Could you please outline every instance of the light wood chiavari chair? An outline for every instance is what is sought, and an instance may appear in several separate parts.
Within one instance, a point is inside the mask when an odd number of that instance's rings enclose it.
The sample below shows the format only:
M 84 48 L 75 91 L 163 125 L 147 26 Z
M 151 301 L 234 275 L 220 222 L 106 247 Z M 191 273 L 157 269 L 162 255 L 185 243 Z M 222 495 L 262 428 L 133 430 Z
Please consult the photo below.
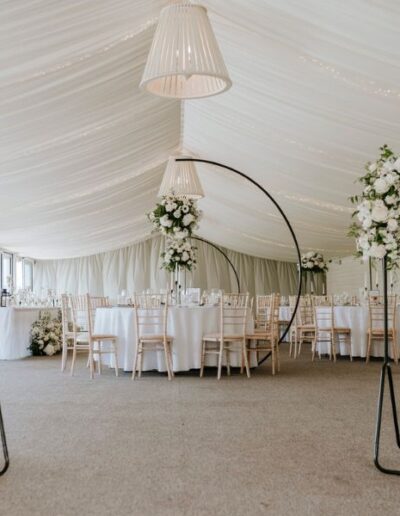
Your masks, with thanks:
M 98 371 L 101 375 L 101 357 L 105 354 L 110 354 L 114 355 L 114 365 L 116 377 L 118 374 L 118 363 L 117 336 L 109 334 L 94 334 L 94 327 L 95 313 L 97 308 L 107 306 L 107 298 L 94 298 L 93 303 L 90 294 L 85 295 L 71 296 L 71 303 L 74 333 L 75 331 L 73 354 L 71 369 L 71 376 L 73 374 L 77 351 L 88 351 L 89 357 L 90 377 L 94 379 L 94 357 L 97 356 Z M 103 344 L 108 344 L 109 348 L 104 349 Z
M 316 326 L 316 331 L 315 338 L 312 349 L 312 360 L 314 360 L 317 346 L 324 342 L 329 343 L 329 353 L 330 359 L 336 361 L 336 356 L 337 352 L 336 347 L 336 340 L 343 336 L 350 349 L 350 359 L 352 362 L 351 328 L 345 327 L 340 327 L 336 326 L 335 322 L 334 305 L 332 296 L 313 296 L 312 299 L 314 310 L 314 314 Z M 319 350 L 319 357 L 320 355 L 320 348 Z
M 259 309 L 260 311 L 259 318 L 262 322 L 262 327 L 259 326 L 252 334 L 246 334 L 246 348 L 247 362 L 250 362 L 251 353 L 256 353 L 257 363 L 259 360 L 259 354 L 266 352 L 271 352 L 272 375 L 275 375 L 276 370 L 280 372 L 280 368 L 279 345 L 278 347 L 280 329 L 279 320 L 280 298 L 280 294 L 273 294 L 268 296 L 263 296 L 262 305 Z M 265 312 L 261 316 L 261 310 Z
M 141 377 L 143 362 L 143 356 L 145 352 L 152 351 L 160 352 L 164 353 L 168 379 L 171 380 L 174 376 L 173 368 L 172 351 L 173 337 L 169 335 L 167 331 L 168 317 L 168 303 L 169 299 L 167 294 L 143 294 L 134 296 L 136 335 L 136 346 L 133 365 L 132 376 L 134 380 L 138 369 L 138 377 Z
M 289 338 L 290 342 L 289 351 L 289 356 L 293 356 L 293 358 L 297 358 L 301 352 L 303 342 L 308 342 L 313 343 L 315 338 L 315 327 L 314 312 L 311 300 L 308 296 L 300 296 L 299 303 L 295 318 L 290 329 L 290 334 Z M 289 303 L 292 314 L 293 312 L 297 297 L 295 296 L 289 296 Z
M 366 362 L 368 363 L 370 357 L 372 342 L 378 340 L 384 341 L 384 301 L 383 296 L 369 296 L 369 325 L 367 333 L 368 338 L 366 358 Z M 391 343 L 393 359 L 397 365 L 398 362 L 397 334 L 396 325 L 396 317 L 397 295 L 388 295 L 388 308 L 387 312 L 388 318 L 388 336 Z
M 206 355 L 215 355 L 218 357 L 217 380 L 221 378 L 223 356 L 225 353 L 227 374 L 230 375 L 230 354 L 233 352 L 240 353 L 241 360 L 245 362 L 247 377 L 250 378 L 250 371 L 248 359 L 246 351 L 246 330 L 247 316 L 249 312 L 249 294 L 221 294 L 219 304 L 219 332 L 204 335 L 202 341 L 201 360 L 200 377 L 203 377 L 205 364 Z
M 61 297 L 62 330 L 62 350 L 61 371 L 65 371 L 68 355 L 69 350 L 73 351 L 74 345 L 74 338 L 76 333 L 74 330 L 71 309 L 69 296 L 66 294 L 62 294 Z

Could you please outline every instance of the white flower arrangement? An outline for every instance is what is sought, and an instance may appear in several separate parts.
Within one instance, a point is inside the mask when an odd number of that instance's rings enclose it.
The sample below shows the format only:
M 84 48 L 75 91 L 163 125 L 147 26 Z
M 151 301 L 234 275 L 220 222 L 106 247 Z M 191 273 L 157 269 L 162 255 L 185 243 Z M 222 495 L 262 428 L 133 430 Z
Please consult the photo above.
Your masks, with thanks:
M 31 335 L 31 343 L 28 349 L 31 351 L 33 356 L 51 356 L 61 351 L 62 331 L 61 314 L 60 310 L 57 317 L 53 318 L 51 313 L 47 311 L 44 311 L 39 313 L 39 318 L 32 324 Z
M 398 252 L 400 241 L 399 223 L 400 217 L 400 160 L 386 144 L 380 148 L 381 152 L 380 158 L 375 162 L 367 163 L 366 168 L 367 173 L 358 180 L 364 185 L 362 195 L 351 197 L 351 202 L 357 206 L 352 216 L 355 220 L 350 228 L 349 235 L 356 238 L 357 246 L 357 256 L 370 257 L 380 259 L 387 257 L 387 265 L 389 269 L 396 265 L 399 258 Z
M 171 272 L 175 271 L 179 267 L 190 271 L 196 266 L 196 252 L 195 254 L 196 247 L 193 247 L 189 241 L 185 240 L 180 240 L 168 239 L 166 243 L 166 250 L 160 255 L 163 259 L 162 268 L 163 268 Z
M 327 265 L 323 258 L 322 254 L 315 252 L 311 251 L 301 256 L 301 266 L 302 270 L 306 271 L 310 271 L 315 273 L 319 273 L 326 272 L 328 269 Z
M 160 232 L 164 235 L 178 239 L 185 239 L 191 236 L 194 230 L 198 228 L 198 222 L 201 216 L 201 211 L 197 209 L 196 201 L 189 199 L 176 197 L 172 194 L 163 197 L 161 202 L 157 204 L 154 210 L 148 214 L 148 218 L 152 222 L 154 230 Z

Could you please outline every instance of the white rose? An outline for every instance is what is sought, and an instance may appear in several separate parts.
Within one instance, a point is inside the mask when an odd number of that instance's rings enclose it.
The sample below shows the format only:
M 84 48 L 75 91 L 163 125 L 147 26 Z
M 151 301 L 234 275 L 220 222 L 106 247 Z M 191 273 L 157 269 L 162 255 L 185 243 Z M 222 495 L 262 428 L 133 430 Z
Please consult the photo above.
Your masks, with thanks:
M 376 163 L 372 163 L 368 166 L 368 169 L 372 174 L 375 170 L 376 172 L 377 167 Z
M 385 197 L 385 202 L 390 205 L 394 204 L 396 201 L 397 200 L 395 195 L 389 195 Z
M 382 222 L 386 221 L 388 214 L 388 210 L 383 204 L 378 204 L 378 200 L 377 202 L 376 200 L 374 208 L 372 210 L 371 216 L 374 221 L 377 222 Z
M 312 261 L 308 261 L 306 264 L 307 268 L 312 268 L 314 265 Z
M 389 231 L 393 232 L 397 230 L 398 226 L 398 222 L 394 219 L 389 219 L 387 222 L 387 226 Z
M 386 250 L 384 245 L 378 245 L 374 243 L 375 244 L 372 244 L 369 251 L 369 255 L 374 258 L 382 259 L 386 254 Z
M 160 218 L 160 224 L 164 227 L 171 227 L 172 225 L 172 220 L 169 219 L 168 215 L 165 215 Z
M 173 216 L 178 219 L 181 218 L 181 211 L 182 210 L 178 209 L 174 211 Z
M 363 229 L 367 230 L 368 229 L 370 228 L 372 224 L 372 220 L 371 217 L 368 217 L 364 219 L 362 225 Z
M 366 235 L 364 235 L 358 238 L 358 244 L 360 248 L 364 250 L 368 250 L 370 246 L 368 239 Z
M 189 214 L 185 214 L 182 220 L 184 226 L 188 226 L 193 222 L 194 218 L 192 214 L 188 213 Z
M 391 173 L 388 173 L 385 177 L 386 182 L 390 185 L 393 185 L 396 181 L 397 178 L 395 174 Z
M 377 193 L 380 194 L 386 193 L 389 190 L 390 186 L 387 181 L 383 178 L 378 178 L 374 183 L 374 188 Z
M 189 259 L 189 255 L 187 251 L 184 251 L 182 254 L 182 261 L 187 262 Z
M 394 162 L 393 168 L 400 172 L 400 158 L 396 158 L 398 159 Z
M 387 172 L 390 172 L 394 167 L 394 163 L 390 161 L 386 161 L 383 165 L 383 170 Z
M 171 212 L 174 211 L 174 208 L 172 203 L 167 203 L 165 207 L 165 208 L 167 212 Z
M 51 356 L 55 353 L 55 350 L 53 345 L 49 344 L 43 350 L 46 355 Z

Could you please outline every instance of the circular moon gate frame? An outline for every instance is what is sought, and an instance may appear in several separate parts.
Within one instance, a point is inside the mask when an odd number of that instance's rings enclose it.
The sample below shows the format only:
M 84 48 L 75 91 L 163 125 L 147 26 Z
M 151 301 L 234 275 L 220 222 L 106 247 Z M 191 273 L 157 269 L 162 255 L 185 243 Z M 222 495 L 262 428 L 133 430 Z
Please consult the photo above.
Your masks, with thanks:
M 242 177 L 251 183 L 264 193 L 267 197 L 275 206 L 283 218 L 292 237 L 295 246 L 298 259 L 298 284 L 296 301 L 293 312 L 286 328 L 282 335 L 279 337 L 278 346 L 284 340 L 294 320 L 298 307 L 301 294 L 302 283 L 301 264 L 301 254 L 297 239 L 293 229 L 287 217 L 278 203 L 269 192 L 253 179 L 247 175 L 233 168 L 223 164 L 209 160 L 193 158 L 176 158 L 176 162 L 185 161 L 189 161 L 208 164 L 223 168 Z M 269 354 L 259 362 L 259 365 L 265 361 L 270 356 Z

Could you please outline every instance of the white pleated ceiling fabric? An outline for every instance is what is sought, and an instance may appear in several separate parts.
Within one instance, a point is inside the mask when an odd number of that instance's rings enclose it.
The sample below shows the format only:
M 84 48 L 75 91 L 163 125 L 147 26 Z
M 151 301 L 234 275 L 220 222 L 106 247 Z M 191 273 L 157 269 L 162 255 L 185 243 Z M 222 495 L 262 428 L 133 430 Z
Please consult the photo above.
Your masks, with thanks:
M 397 1 L 374 2 L 358 0 L 325 3 L 318 0 L 204 0 L 233 85 L 229 91 L 218 96 L 181 103 L 153 96 L 138 89 L 159 12 L 169 2 L 158 0 L 108 0 L 60 2 L 30 0 L 2 3 L 0 43 L 0 204 L 0 246 L 34 258 L 66 258 L 113 250 L 147 238 L 152 230 L 144 214 L 153 207 L 168 156 L 180 150 L 204 159 L 217 160 L 247 173 L 272 193 L 293 223 L 302 250 L 318 249 L 327 257 L 351 254 L 355 244 L 345 236 L 351 212 L 348 197 L 360 188 L 354 183 L 365 162 L 375 157 L 381 144 L 387 143 L 400 153 L 400 6 Z M 290 237 L 275 209 L 257 190 L 231 174 L 203 164 L 197 168 L 206 196 L 199 203 L 204 213 L 199 234 L 226 247 L 252 255 L 285 260 L 296 260 Z

